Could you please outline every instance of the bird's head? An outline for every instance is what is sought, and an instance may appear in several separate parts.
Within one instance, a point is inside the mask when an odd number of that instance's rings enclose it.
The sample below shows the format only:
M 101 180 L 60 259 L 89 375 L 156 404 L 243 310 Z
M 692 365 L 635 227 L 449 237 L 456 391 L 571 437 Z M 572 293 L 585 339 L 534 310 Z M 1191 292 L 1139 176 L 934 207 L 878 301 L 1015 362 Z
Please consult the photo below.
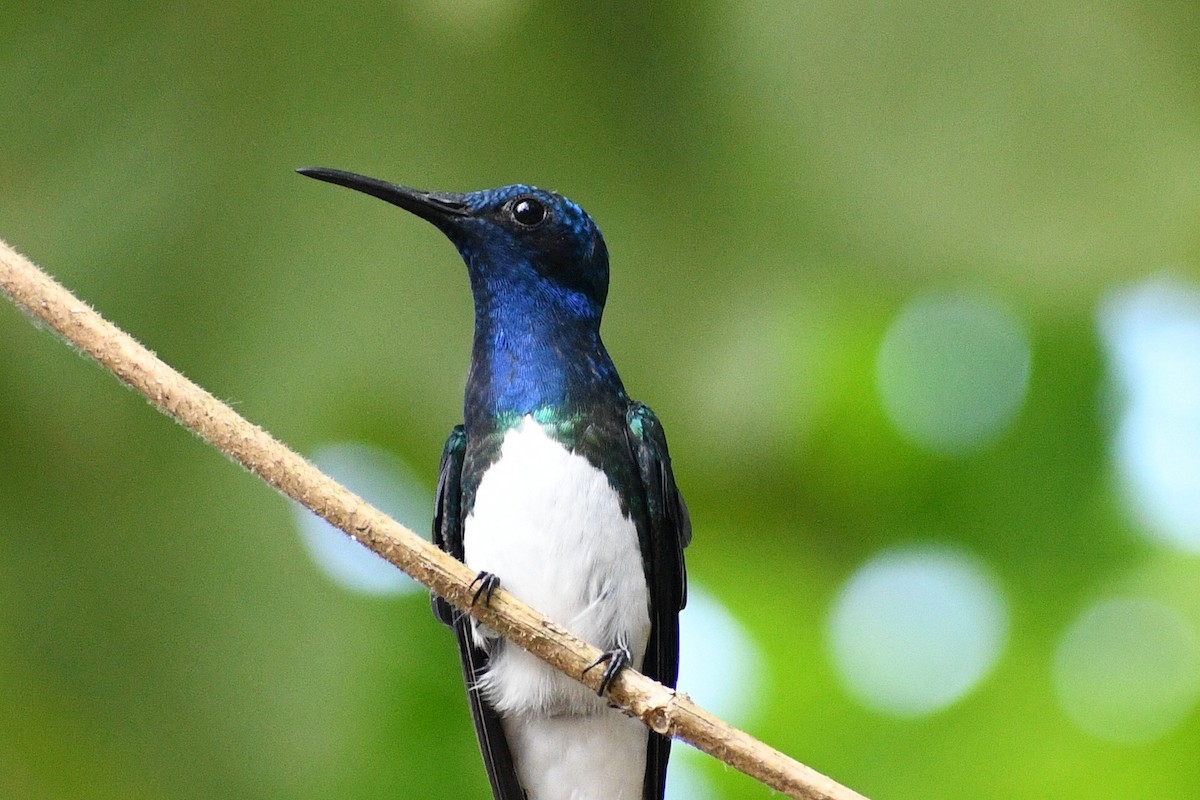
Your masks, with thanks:
M 466 193 L 448 193 L 423 191 L 339 170 L 323 168 L 301 168 L 300 174 L 364 192 L 400 207 L 434 224 L 455 244 L 468 266 L 476 303 L 516 303 L 553 314 L 599 321 L 607 295 L 609 276 L 608 254 L 602 235 L 590 216 L 575 203 L 556 193 L 521 184 Z

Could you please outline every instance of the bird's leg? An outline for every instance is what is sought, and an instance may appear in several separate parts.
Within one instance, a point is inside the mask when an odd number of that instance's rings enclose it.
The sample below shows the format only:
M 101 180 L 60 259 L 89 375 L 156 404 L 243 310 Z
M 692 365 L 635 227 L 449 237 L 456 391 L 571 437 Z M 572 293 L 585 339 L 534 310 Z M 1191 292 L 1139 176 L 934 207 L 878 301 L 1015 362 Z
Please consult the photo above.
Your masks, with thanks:
M 472 605 L 477 605 L 482 597 L 485 606 L 489 604 L 496 590 L 500 585 L 500 580 L 498 576 L 492 573 L 485 571 L 480 571 L 476 577 L 468 587 L 475 590 L 472 596 Z
M 583 674 L 600 665 L 605 663 L 605 668 L 597 692 L 597 696 L 603 696 L 613 681 L 621 671 L 632 664 L 632 656 L 627 647 L 619 643 L 618 646 L 601 654 L 594 662 L 584 669 Z

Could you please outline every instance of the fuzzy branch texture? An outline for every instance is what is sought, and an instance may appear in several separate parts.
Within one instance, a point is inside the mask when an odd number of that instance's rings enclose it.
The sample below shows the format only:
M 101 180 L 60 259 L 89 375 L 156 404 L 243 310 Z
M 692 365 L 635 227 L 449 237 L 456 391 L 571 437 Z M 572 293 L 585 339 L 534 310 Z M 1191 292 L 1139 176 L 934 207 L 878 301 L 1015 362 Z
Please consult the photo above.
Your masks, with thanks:
M 0 240 L 0 287 L 17 305 L 61 335 L 74 348 L 98 362 L 164 412 L 254 474 L 365 545 L 463 611 L 571 677 L 596 690 L 602 671 L 585 669 L 601 655 L 599 650 L 568 632 L 501 589 L 487 605 L 473 605 L 470 585 L 475 576 L 466 566 L 368 504 L 202 388 L 194 384 L 80 300 L 5 243 Z M 696 705 L 686 694 L 675 692 L 629 668 L 609 687 L 608 699 L 658 732 L 682 740 L 788 796 L 808 800 L 866 800 L 862 796 L 733 727 Z

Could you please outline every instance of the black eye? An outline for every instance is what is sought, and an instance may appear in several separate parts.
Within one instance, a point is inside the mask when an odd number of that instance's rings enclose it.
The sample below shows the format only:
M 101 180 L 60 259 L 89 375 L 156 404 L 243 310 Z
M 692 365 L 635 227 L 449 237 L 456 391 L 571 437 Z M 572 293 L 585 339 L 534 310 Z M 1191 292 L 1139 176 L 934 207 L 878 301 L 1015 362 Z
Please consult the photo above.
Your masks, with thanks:
M 529 227 L 533 227 L 541 223 L 546 218 L 546 208 L 541 202 L 533 198 L 521 198 L 512 205 L 512 216 L 519 224 Z

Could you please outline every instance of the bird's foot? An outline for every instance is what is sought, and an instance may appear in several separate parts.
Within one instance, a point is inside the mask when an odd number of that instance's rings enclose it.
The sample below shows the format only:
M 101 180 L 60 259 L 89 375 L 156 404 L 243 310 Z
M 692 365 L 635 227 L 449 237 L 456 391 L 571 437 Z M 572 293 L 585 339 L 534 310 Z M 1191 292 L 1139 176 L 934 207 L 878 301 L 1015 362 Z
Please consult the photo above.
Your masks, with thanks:
M 468 588 L 474 590 L 472 597 L 472 605 L 477 605 L 482 597 L 485 606 L 489 604 L 496 590 L 500 585 L 500 580 L 498 576 L 492 573 L 485 571 L 480 571 Z
M 597 691 L 598 696 L 602 697 L 621 671 L 632 664 L 632 657 L 630 651 L 625 646 L 619 646 L 611 650 L 605 652 L 584 670 L 584 675 L 592 669 L 601 665 L 606 665 Z

